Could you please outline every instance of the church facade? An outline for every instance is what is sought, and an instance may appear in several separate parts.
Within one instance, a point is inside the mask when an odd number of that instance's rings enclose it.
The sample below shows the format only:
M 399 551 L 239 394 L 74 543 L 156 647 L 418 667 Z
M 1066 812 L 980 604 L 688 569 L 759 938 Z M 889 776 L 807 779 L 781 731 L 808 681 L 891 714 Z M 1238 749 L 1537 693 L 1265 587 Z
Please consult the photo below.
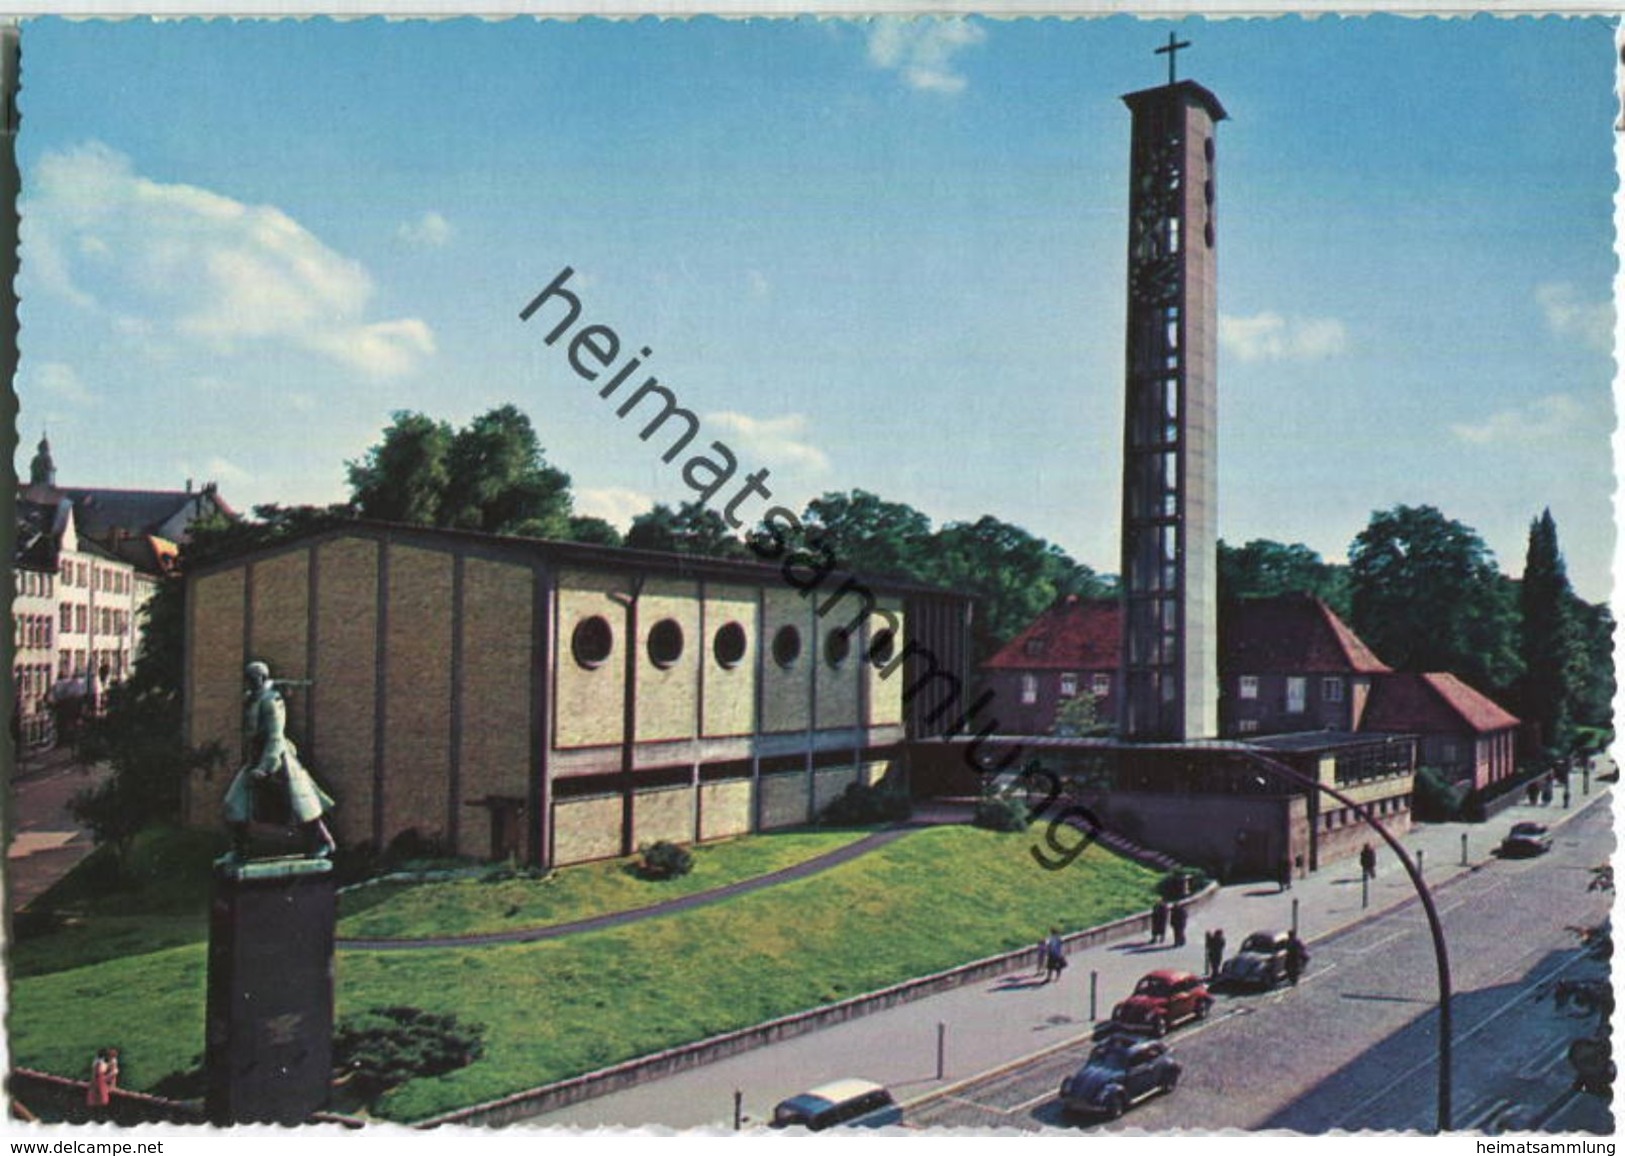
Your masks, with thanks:
M 233 760 L 238 753 L 243 665 L 257 658 L 288 683 L 289 730 L 307 764 L 340 803 L 331 820 L 341 842 L 386 846 L 409 833 L 450 853 L 550 866 L 625 855 L 658 840 L 693 842 L 809 822 L 850 784 L 902 772 L 905 744 L 947 726 L 962 688 L 969 687 L 969 601 L 941 590 L 778 566 L 358 521 L 188 572 L 185 718 L 189 744 L 219 743 Z M 191 782 L 187 815 L 194 824 L 215 823 L 224 776 Z

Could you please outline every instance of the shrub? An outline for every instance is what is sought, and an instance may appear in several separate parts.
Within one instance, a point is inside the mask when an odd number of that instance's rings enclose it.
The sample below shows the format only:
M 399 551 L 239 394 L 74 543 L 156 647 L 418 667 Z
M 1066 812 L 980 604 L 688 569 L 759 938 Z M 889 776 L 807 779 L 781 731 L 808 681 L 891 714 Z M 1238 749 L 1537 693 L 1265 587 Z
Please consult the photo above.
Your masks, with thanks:
M 663 880 L 675 878 L 688 874 L 692 869 L 693 863 L 692 854 L 685 848 L 664 839 L 641 849 L 641 857 L 635 868 L 636 875 L 648 880 Z
M 907 820 L 912 813 L 912 802 L 907 794 L 881 786 L 853 782 L 847 786 L 843 793 L 826 807 L 819 819 L 820 824 L 827 826 L 863 826 Z
M 1010 794 L 999 794 L 980 799 L 975 810 L 973 820 L 975 826 L 995 831 L 1014 832 L 1027 830 L 1030 820 L 1030 813 L 1024 801 Z
M 1443 771 L 1432 767 L 1421 767 L 1416 771 L 1414 783 L 1413 815 L 1418 820 L 1436 822 L 1450 821 L 1459 818 L 1468 793 L 1467 789 L 1449 780 Z
M 333 1038 L 334 1065 L 349 1074 L 348 1086 L 361 1099 L 369 1101 L 390 1088 L 417 1077 L 439 1076 L 469 1065 L 482 1056 L 484 1025 L 458 1023 L 456 1015 L 431 1013 L 408 1005 L 372 1009 L 340 1020 Z

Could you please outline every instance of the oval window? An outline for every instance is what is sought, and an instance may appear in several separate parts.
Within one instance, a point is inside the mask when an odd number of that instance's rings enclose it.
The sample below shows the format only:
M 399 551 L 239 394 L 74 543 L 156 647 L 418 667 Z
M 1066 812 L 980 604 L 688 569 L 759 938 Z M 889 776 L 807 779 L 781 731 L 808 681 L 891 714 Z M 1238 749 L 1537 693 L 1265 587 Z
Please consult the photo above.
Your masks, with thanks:
M 784 625 L 779 628 L 774 637 L 772 645 L 772 653 L 775 661 L 780 667 L 787 668 L 794 664 L 801 652 L 801 638 L 799 630 L 794 625 Z
M 831 668 L 840 668 L 849 656 L 851 646 L 849 633 L 844 629 L 837 629 L 827 634 L 825 642 L 825 660 Z
M 683 652 L 684 638 L 682 628 L 676 620 L 668 618 L 656 623 L 650 630 L 647 643 L 647 650 L 650 661 L 659 669 L 668 669 L 679 660 Z
M 736 622 L 729 622 L 718 629 L 713 639 L 713 654 L 717 664 L 726 669 L 732 669 L 742 662 L 746 653 L 748 641 L 746 633 L 742 625 Z
M 895 632 L 890 629 L 883 629 L 874 635 L 870 643 L 868 652 L 871 663 L 877 667 L 882 667 L 886 665 L 892 660 L 895 650 Z
M 582 667 L 592 669 L 602 664 L 611 654 L 613 647 L 613 631 L 606 619 L 600 616 L 594 616 L 578 622 L 572 634 L 572 653 L 575 660 Z

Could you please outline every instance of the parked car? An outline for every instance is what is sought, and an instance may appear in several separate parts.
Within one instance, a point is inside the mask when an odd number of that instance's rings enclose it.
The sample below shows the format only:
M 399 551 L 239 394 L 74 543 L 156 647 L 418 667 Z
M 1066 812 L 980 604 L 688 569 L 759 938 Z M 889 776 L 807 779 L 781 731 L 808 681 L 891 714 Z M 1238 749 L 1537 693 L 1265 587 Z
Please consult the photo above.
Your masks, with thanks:
M 775 1107 L 771 1126 L 775 1128 L 802 1126 L 811 1131 L 819 1131 L 839 1125 L 875 1128 L 898 1123 L 902 1117 L 902 1111 L 889 1091 L 881 1085 L 865 1079 L 848 1078 L 834 1081 L 782 1101 Z
M 1289 951 L 1289 933 L 1282 931 L 1256 931 L 1246 937 L 1236 955 L 1221 965 L 1217 986 L 1264 989 L 1274 986 L 1286 977 Z
M 1171 1027 L 1189 1020 L 1199 1020 L 1205 1018 L 1214 1002 L 1203 980 L 1190 972 L 1170 969 L 1149 972 L 1139 980 L 1131 996 L 1114 1006 L 1111 1019 L 1115 1025 L 1133 1030 L 1147 1030 L 1157 1037 L 1164 1035 Z
M 1063 1110 L 1074 1113 L 1118 1118 L 1132 1105 L 1157 1093 L 1174 1091 L 1181 1074 L 1181 1068 L 1163 1042 L 1116 1035 L 1095 1046 L 1084 1066 L 1061 1083 L 1060 1099 Z
M 1548 827 L 1540 823 L 1524 821 L 1515 823 L 1497 849 L 1497 854 L 1505 858 L 1534 857 L 1551 850 L 1552 840 Z

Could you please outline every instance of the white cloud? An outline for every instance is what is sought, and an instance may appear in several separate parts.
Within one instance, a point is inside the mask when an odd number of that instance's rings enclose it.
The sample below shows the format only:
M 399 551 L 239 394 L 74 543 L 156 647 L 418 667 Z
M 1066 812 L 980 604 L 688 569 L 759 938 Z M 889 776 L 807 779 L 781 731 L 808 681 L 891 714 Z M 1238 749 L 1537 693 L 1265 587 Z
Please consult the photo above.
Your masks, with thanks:
M 963 49 L 981 43 L 987 35 L 981 26 L 961 18 L 943 19 L 924 17 L 909 19 L 888 17 L 872 20 L 868 34 L 868 57 L 873 64 L 901 75 L 907 84 L 916 89 L 951 94 L 961 92 L 966 87 L 966 79 L 953 69 L 954 57 Z
M 128 158 L 99 143 L 42 156 L 25 206 L 31 263 L 45 254 L 39 272 L 44 286 L 85 308 L 105 308 L 119 331 L 179 340 L 227 357 L 259 343 L 289 346 L 328 357 L 376 378 L 406 373 L 435 350 L 432 334 L 425 322 L 412 318 L 377 320 L 366 317 L 375 285 L 362 264 L 337 253 L 276 207 L 248 205 L 198 187 L 157 182 L 137 174 Z
M 401 224 L 397 231 L 399 238 L 411 246 L 422 248 L 439 248 L 444 246 L 450 241 L 453 231 L 450 224 L 443 215 L 434 211 L 427 211 L 416 220 Z
M 1612 302 L 1590 302 L 1581 300 L 1576 287 L 1568 283 L 1545 283 L 1536 287 L 1535 297 L 1543 312 L 1549 329 L 1558 337 L 1577 339 L 1588 348 L 1604 353 L 1611 353 L 1614 345 L 1615 311 Z
M 1287 318 L 1269 310 L 1251 317 L 1219 316 L 1219 338 L 1224 350 L 1245 362 L 1321 360 L 1341 355 L 1347 351 L 1347 333 L 1342 321 L 1326 318 Z
M 620 487 L 576 489 L 573 493 L 573 504 L 575 515 L 600 517 L 624 532 L 629 528 L 633 518 L 650 510 L 655 503 L 654 498 L 640 492 Z
M 758 419 L 736 412 L 725 411 L 704 415 L 708 427 L 720 427 L 731 435 L 725 442 L 732 449 L 744 449 L 746 456 L 770 467 L 799 468 L 816 474 L 829 468 L 829 460 L 824 453 L 801 439 L 808 423 L 804 415 L 793 414 L 771 419 Z
M 221 457 L 213 457 L 206 462 L 200 473 L 202 479 L 222 484 L 227 487 L 241 488 L 254 480 L 254 475 L 247 470 Z
M 91 405 L 97 400 L 96 395 L 86 387 L 74 369 L 65 363 L 50 362 L 41 364 L 31 375 L 32 384 L 43 393 L 74 405 Z
M 1498 412 L 1475 424 L 1452 424 L 1449 428 L 1455 437 L 1470 444 L 1487 445 L 1561 443 L 1579 435 L 1586 424 L 1585 409 L 1579 401 L 1566 394 L 1554 394 L 1534 400 L 1526 405 Z

